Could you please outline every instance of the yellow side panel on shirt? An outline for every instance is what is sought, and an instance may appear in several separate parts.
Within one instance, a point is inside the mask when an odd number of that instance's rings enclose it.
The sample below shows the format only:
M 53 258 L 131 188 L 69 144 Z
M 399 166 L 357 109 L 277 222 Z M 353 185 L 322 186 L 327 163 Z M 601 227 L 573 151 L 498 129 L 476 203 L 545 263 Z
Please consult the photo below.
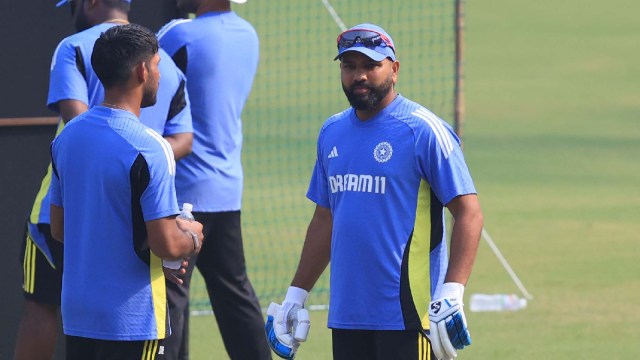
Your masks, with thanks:
M 33 224 L 37 224 L 40 223 L 40 213 L 43 199 L 47 195 L 51 181 L 52 171 L 52 167 L 50 161 L 46 174 L 42 181 L 41 186 L 36 196 L 32 209 L 29 221 Z M 64 121 L 60 120 L 57 128 L 55 136 L 57 137 L 60 133 L 64 127 Z
M 422 322 L 422 328 L 429 329 L 428 307 L 430 299 L 430 240 L 431 232 L 430 199 L 430 186 L 426 181 L 422 180 L 418 192 L 418 197 L 413 235 L 410 250 L 408 264 L 409 282 L 413 299 L 418 315 Z
M 162 268 L 162 260 L 151 252 L 150 257 L 150 270 L 153 301 L 157 333 L 158 339 L 164 339 L 166 335 L 167 313 L 166 287 L 164 274 Z

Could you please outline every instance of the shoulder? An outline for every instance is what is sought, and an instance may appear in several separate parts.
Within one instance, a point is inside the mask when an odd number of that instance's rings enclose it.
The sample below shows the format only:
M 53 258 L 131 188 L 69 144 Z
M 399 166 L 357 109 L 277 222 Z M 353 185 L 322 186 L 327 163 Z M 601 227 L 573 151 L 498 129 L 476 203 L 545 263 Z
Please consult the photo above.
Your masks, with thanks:
M 88 111 L 77 116 L 65 124 L 59 134 L 57 134 L 51 144 L 59 144 L 64 142 L 69 135 L 71 133 L 75 131 L 75 128 L 79 121 L 87 116 Z
M 243 18 L 236 13 L 232 13 L 236 18 L 239 25 L 243 27 L 247 30 L 257 35 L 257 32 L 252 24 L 247 20 Z
M 428 147 L 433 147 L 440 148 L 445 157 L 449 156 L 460 142 L 452 127 L 438 116 L 422 105 L 409 101 L 405 107 L 399 108 L 394 112 L 399 119 L 412 129 L 416 142 L 420 144 L 427 144 Z
M 57 58 L 61 56 L 65 56 L 71 52 L 80 42 L 78 36 L 78 34 L 74 34 L 63 39 L 58 43 L 54 52 L 53 59 Z
M 451 128 L 447 123 L 427 108 L 416 102 L 403 98 L 401 103 L 394 109 L 390 115 L 403 122 L 415 131 L 443 132 L 444 131 L 448 132 Z
M 348 108 L 339 113 L 337 113 L 331 116 L 327 119 L 325 121 L 322 126 L 320 130 L 320 134 L 322 135 L 328 129 L 344 121 L 348 121 L 350 116 L 353 111 L 353 109 L 352 108 Z
M 158 31 L 157 36 L 159 40 L 171 36 L 171 37 L 176 36 L 183 34 L 187 31 L 187 25 L 191 23 L 193 19 L 174 19 L 166 24 Z
M 175 77 L 182 78 L 182 73 L 172 58 L 163 48 L 159 48 L 158 53 L 160 57 L 159 71 L 160 71 L 162 77 L 161 81 L 166 81 L 166 77 L 177 78 Z
M 139 120 L 132 118 L 118 117 L 120 118 L 110 118 L 109 122 L 113 130 L 120 134 L 138 153 L 142 154 L 149 164 L 153 164 L 165 166 L 168 164 L 170 168 L 175 169 L 173 154 L 171 147 L 167 140 L 154 130 L 143 124 Z
M 67 37 L 60 41 L 54 53 L 54 57 L 61 54 L 65 54 L 72 53 L 75 55 L 76 48 L 87 48 L 91 50 L 93 49 L 93 46 L 96 40 L 104 29 L 100 26 L 96 26 L 85 30 L 71 35 Z

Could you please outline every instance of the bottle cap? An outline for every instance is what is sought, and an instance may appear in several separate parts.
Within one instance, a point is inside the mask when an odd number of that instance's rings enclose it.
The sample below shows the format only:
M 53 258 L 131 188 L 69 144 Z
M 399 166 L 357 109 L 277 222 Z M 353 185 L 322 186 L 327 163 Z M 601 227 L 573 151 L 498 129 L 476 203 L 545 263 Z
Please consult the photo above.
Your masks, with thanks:
M 523 298 L 519 299 L 519 304 L 521 309 L 523 309 L 527 307 L 527 299 Z
M 190 203 L 185 203 L 187 202 L 183 203 L 182 211 L 183 209 L 183 211 L 192 212 L 193 208 L 193 205 Z

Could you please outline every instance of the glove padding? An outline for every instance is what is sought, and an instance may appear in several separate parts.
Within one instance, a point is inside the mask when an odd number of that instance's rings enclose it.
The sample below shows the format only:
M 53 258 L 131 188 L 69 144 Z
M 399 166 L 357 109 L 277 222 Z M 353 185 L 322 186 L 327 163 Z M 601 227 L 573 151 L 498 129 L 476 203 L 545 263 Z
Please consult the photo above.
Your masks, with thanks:
M 280 357 L 286 359 L 294 359 L 297 350 L 300 342 L 306 341 L 310 327 L 310 323 L 308 311 L 302 307 L 307 294 L 305 290 L 297 288 L 290 289 L 282 305 L 275 303 L 271 303 L 267 311 L 267 321 L 265 325 L 265 330 L 269 345 L 274 352 Z M 296 293 L 305 295 L 302 299 L 291 299 L 290 292 Z
M 436 293 L 436 300 L 432 301 L 429 306 L 430 332 L 430 339 L 434 353 L 438 359 L 445 360 L 451 360 L 457 357 L 456 349 L 460 350 L 467 346 L 471 345 L 471 339 L 463 309 L 463 304 L 462 300 L 464 289 L 463 284 L 453 283 L 445 283 Z

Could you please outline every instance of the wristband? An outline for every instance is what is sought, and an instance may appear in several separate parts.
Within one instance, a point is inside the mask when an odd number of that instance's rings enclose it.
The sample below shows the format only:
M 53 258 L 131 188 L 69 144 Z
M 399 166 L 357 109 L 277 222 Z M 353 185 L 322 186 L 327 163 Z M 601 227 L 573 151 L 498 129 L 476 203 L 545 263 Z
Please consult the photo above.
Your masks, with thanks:
M 185 230 L 184 232 L 191 237 L 194 247 L 194 248 L 192 253 L 196 251 L 197 250 L 199 246 L 199 242 L 198 235 L 194 232 L 190 230 Z

